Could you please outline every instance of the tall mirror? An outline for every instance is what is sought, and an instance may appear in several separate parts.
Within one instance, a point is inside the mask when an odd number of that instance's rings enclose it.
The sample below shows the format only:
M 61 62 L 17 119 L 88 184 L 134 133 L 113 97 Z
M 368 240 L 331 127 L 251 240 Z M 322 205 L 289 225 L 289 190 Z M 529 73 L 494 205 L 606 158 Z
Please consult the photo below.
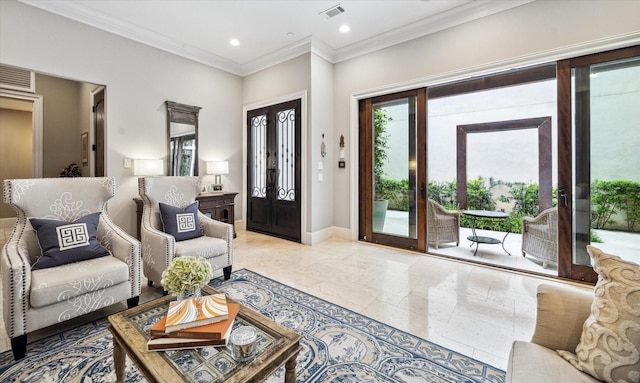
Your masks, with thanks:
M 200 107 L 182 104 L 170 101 L 166 101 L 167 109 L 168 133 L 168 140 L 169 144 L 168 153 L 169 157 L 168 164 L 168 175 L 175 176 L 193 176 L 198 175 L 198 156 L 197 152 L 198 118 Z

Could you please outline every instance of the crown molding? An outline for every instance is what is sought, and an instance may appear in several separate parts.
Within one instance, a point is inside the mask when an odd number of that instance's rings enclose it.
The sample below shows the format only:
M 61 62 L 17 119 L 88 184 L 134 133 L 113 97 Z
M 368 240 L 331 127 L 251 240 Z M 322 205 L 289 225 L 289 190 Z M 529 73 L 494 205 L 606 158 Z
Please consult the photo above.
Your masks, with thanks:
M 334 51 L 334 63 L 340 62 L 418 38 L 469 22 L 476 20 L 526 4 L 536 0 L 491 1 L 489 0 L 482 0 L 471 2 L 428 18 L 423 19 L 388 32 Z
M 18 0 L 23 3 L 73 20 L 120 36 L 179 56 L 241 76 L 241 69 L 239 64 L 193 46 L 188 45 L 171 38 L 139 27 L 133 26 L 95 11 L 79 2 L 69 2 L 26 0 Z
M 476 0 L 445 12 L 373 37 L 337 50 L 333 49 L 315 37 L 309 36 L 290 45 L 245 64 L 238 63 L 171 38 L 142 28 L 130 25 L 95 11 L 78 1 L 68 2 L 34 0 L 18 0 L 23 3 L 129 39 L 239 76 L 245 76 L 278 64 L 306 53 L 313 52 L 329 62 L 337 63 L 411 40 L 529 3 L 536 0 L 518 0 L 504 1 Z

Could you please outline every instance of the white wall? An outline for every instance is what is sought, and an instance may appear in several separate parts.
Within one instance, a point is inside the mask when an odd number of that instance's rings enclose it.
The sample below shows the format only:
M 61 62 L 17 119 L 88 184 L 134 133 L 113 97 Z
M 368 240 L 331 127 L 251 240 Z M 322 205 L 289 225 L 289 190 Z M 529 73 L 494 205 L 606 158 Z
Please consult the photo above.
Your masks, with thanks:
M 429 129 L 428 142 L 429 180 L 438 181 L 450 181 L 456 179 L 457 169 L 457 126 L 461 125 L 542 117 L 550 116 L 552 129 L 552 182 L 554 186 L 557 181 L 557 97 L 556 81 L 553 80 L 495 89 L 435 99 L 428 102 L 428 125 Z M 467 179 L 472 179 L 493 177 L 496 181 L 513 182 L 538 183 L 538 129 L 528 129 L 503 132 L 496 132 L 467 135 Z
M 238 187 L 241 183 L 242 143 L 241 117 L 242 103 L 242 81 L 240 77 L 131 41 L 12 0 L 1 0 L 0 5 L 0 62 L 60 77 L 106 85 L 106 141 L 107 149 L 106 174 L 117 178 L 117 195 L 109 204 L 109 212 L 115 222 L 130 233 L 135 233 L 135 206 L 131 199 L 137 196 L 137 180 L 130 169 L 123 169 L 123 158 L 166 158 L 167 150 L 165 100 L 201 106 L 199 140 L 200 170 L 205 168 L 205 161 L 215 159 L 229 159 L 231 175 L 225 176 L 225 188 L 241 192 L 236 201 L 244 199 L 243 191 Z
M 339 136 L 334 135 L 334 119 L 332 98 L 333 94 L 333 65 L 315 54 L 311 54 L 311 67 L 310 118 L 308 154 L 310 173 L 308 183 L 311 191 L 308 195 L 310 208 L 309 225 L 308 232 L 315 233 L 333 226 L 334 172 L 338 165 L 338 160 Z M 326 148 L 326 156 L 322 157 L 320 148 L 323 140 Z M 313 239 L 309 242 L 315 242 L 325 237 L 321 235 L 319 238 Z M 319 163 L 322 163 L 322 170 L 319 169 Z M 322 181 L 317 177 L 322 174 Z
M 353 115 L 358 113 L 355 99 L 398 90 L 445 82 L 483 73 L 501 70 L 635 44 L 640 43 L 640 1 L 584 1 L 577 6 L 575 1 L 538 1 L 440 32 L 336 64 L 334 70 L 334 88 L 335 136 L 357 137 L 357 120 Z M 352 218 L 357 216 L 357 188 L 350 188 L 350 179 L 357 176 L 357 168 L 347 166 L 346 172 L 336 174 L 334 195 L 347 196 L 351 198 L 334 198 L 334 226 L 357 230 L 357 225 L 352 226 Z M 357 142 L 349 142 L 351 152 L 357 149 Z

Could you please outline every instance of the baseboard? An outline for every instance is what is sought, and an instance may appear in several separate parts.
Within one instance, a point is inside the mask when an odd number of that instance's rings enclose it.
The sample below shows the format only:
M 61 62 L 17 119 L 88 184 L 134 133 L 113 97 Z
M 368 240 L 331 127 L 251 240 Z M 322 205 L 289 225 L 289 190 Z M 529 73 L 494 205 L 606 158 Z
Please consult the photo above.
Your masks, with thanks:
M 353 241 L 353 237 L 351 229 L 347 228 L 339 227 L 335 227 L 334 225 L 333 230 L 333 237 L 349 241 Z
M 337 238 L 349 241 L 353 241 L 351 229 L 333 226 L 326 228 L 314 232 L 303 234 L 301 242 L 305 245 L 313 246 L 331 238 Z M 235 220 L 235 227 L 236 231 L 246 231 L 246 220 Z
M 346 240 L 351 241 L 351 230 L 347 228 L 344 228 L 332 226 L 327 228 L 316 231 L 317 232 L 308 233 L 304 236 L 303 243 L 304 244 L 313 246 L 331 238 L 338 238 Z

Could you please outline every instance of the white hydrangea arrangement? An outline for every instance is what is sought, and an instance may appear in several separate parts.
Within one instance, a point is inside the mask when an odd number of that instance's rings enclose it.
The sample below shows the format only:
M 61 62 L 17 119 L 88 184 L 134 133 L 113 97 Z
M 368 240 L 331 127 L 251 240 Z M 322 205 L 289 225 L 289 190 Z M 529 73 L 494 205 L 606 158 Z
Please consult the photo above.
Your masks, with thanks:
M 167 269 L 163 272 L 161 282 L 164 288 L 171 294 L 180 295 L 200 289 L 210 281 L 213 276 L 213 271 L 211 266 L 205 259 L 201 257 L 184 256 L 174 258 Z

